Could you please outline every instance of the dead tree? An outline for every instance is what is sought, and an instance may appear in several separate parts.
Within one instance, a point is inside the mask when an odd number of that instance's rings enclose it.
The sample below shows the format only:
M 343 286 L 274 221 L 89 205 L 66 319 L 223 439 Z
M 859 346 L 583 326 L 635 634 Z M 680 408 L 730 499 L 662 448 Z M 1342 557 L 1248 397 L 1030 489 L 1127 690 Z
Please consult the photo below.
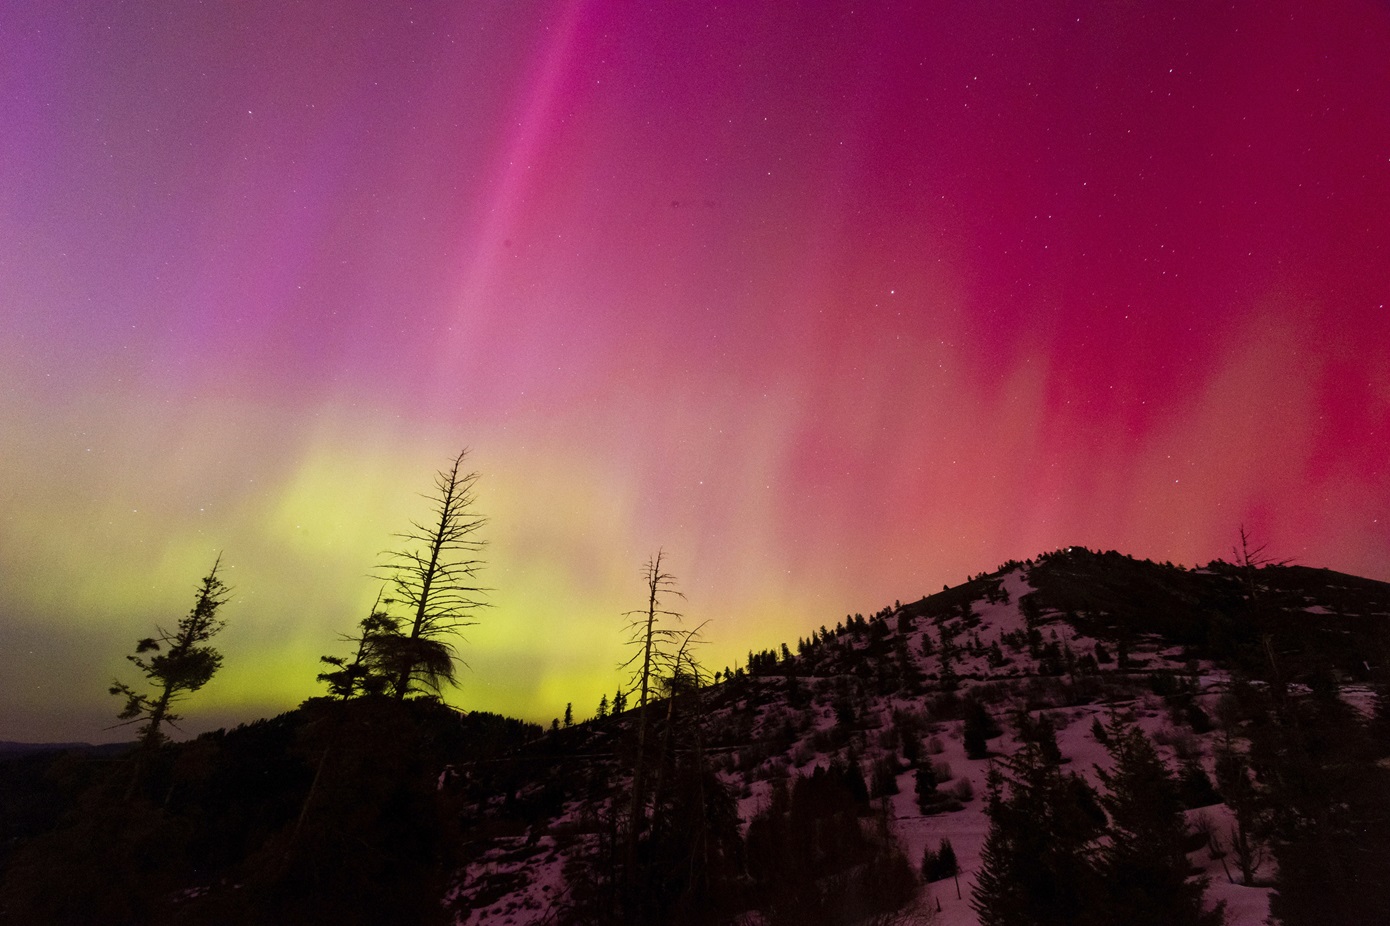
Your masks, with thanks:
M 391 592 L 384 603 L 406 608 L 399 634 L 376 641 L 382 660 L 393 668 L 395 698 L 402 700 L 413 687 L 439 691 L 444 684 L 454 683 L 456 655 L 452 640 L 466 627 L 476 624 L 472 614 L 486 603 L 479 599 L 487 590 L 477 585 L 476 576 L 484 563 L 477 557 L 486 543 L 475 536 L 487 519 L 474 513 L 474 487 L 480 474 L 462 472 L 466 449 L 455 458 L 449 468 L 436 473 L 434 493 L 425 496 L 433 505 L 433 518 L 427 523 L 411 522 L 411 529 L 396 535 L 403 547 L 387 552 L 375 575 L 386 582 Z
M 638 696 L 637 740 L 625 851 L 625 876 L 630 880 L 635 869 L 637 843 L 646 821 L 646 744 L 649 726 L 648 704 L 654 680 L 661 677 L 664 669 L 677 670 L 673 654 L 681 651 L 673 644 L 680 636 L 679 629 L 661 626 L 663 619 L 680 620 L 681 614 L 662 607 L 662 597 L 672 595 L 684 597 L 675 587 L 675 577 L 663 571 L 664 552 L 659 550 L 642 570 L 648 592 L 647 608 L 628 612 L 630 637 L 629 642 L 637 651 L 621 668 L 632 668 L 634 689 Z

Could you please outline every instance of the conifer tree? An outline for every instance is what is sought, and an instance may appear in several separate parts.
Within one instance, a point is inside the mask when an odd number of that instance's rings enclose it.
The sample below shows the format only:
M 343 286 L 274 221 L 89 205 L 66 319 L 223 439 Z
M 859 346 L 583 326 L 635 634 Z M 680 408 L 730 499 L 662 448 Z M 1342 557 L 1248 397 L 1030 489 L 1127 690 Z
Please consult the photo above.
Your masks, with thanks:
M 982 759 L 988 755 L 988 739 L 999 736 L 1001 731 L 983 704 L 971 696 L 965 703 L 965 719 L 963 727 L 963 740 L 967 757 L 973 759 Z
M 915 791 L 919 812 L 925 815 L 932 812 L 938 799 L 937 788 L 937 778 L 930 763 L 926 762 L 918 766 L 915 773 Z
M 896 755 L 890 752 L 878 758 L 873 767 L 872 784 L 870 794 L 872 798 L 886 797 L 899 793 L 900 789 L 897 780 L 899 765 Z
M 785 687 L 788 704 L 792 707 L 798 708 L 805 706 L 805 692 L 800 680 L 795 663 L 786 662 Z
M 165 742 L 162 726 L 181 719 L 169 708 L 186 694 L 201 689 L 221 667 L 222 655 L 207 642 L 223 628 L 224 622 L 217 618 L 217 611 L 227 600 L 230 590 L 217 575 L 220 564 L 220 555 L 208 574 L 201 580 L 193 608 L 173 633 L 158 626 L 156 635 L 138 641 L 135 655 L 126 656 L 152 684 L 147 693 L 118 680 L 109 689 L 111 694 L 124 697 L 127 701 L 118 718 L 130 724 L 145 719 L 140 735 L 141 745 L 148 749 Z
M 923 880 L 930 882 L 941 880 L 956 875 L 959 870 L 958 860 L 949 838 L 943 838 L 939 844 L 938 849 L 933 851 L 929 845 L 925 848 L 922 866 L 922 872 Z
M 374 607 L 371 614 L 361 621 L 358 636 L 345 639 L 358 644 L 351 662 L 345 657 L 327 655 L 320 657 L 320 661 L 331 668 L 319 674 L 316 679 L 327 684 L 331 695 L 344 700 L 357 696 L 384 694 L 392 683 L 398 665 L 394 654 L 400 639 L 400 620 Z
M 1085 922 L 1099 892 L 1093 860 L 1095 849 L 1104 828 L 1104 817 L 1088 784 L 1071 774 L 1064 774 L 1037 739 L 1023 742 L 1015 753 L 991 766 L 988 779 L 987 810 L 991 823 L 981 855 L 981 866 L 971 903 L 983 926 L 1068 926 Z
M 1109 740 L 1109 735 L 1099 717 L 1093 719 L 1091 730 L 1092 737 L 1097 742 L 1103 745 L 1108 744 Z
M 1178 779 L 1179 795 L 1184 807 L 1191 809 L 1222 803 L 1222 797 L 1216 790 L 1209 776 L 1203 767 L 1199 759 L 1194 756 L 1184 761 Z
M 1137 728 L 1124 726 L 1117 719 L 1108 731 L 1107 748 L 1114 762 L 1113 771 L 1098 770 L 1098 776 L 1108 791 L 1100 799 L 1111 820 L 1108 843 L 1099 851 L 1098 868 L 1104 890 L 1104 921 L 1146 926 L 1216 926 L 1223 921 L 1222 907 L 1203 913 L 1202 902 L 1205 880 L 1188 880 L 1189 866 L 1185 849 L 1187 830 L 1177 785 L 1149 739 Z
M 1309 924 L 1360 924 L 1390 922 L 1390 884 L 1384 873 L 1390 846 L 1390 745 L 1383 737 L 1382 721 L 1367 719 L 1340 697 L 1334 682 L 1313 678 L 1309 693 L 1277 699 L 1270 690 L 1270 709 L 1251 731 L 1250 763 L 1265 793 L 1268 841 L 1278 862 L 1270 913 L 1289 926 Z
M 847 753 L 845 765 L 843 771 L 843 779 L 847 790 L 857 808 L 862 809 L 867 808 L 870 800 L 868 785 L 863 775 L 862 766 L 858 755 L 852 745 Z
M 1034 743 L 1041 749 L 1046 761 L 1060 766 L 1064 761 L 1056 737 L 1056 730 L 1048 714 L 1040 712 L 1035 720 L 1026 710 L 1020 710 L 1015 719 L 1019 741 Z
M 959 870 L 958 860 L 949 838 L 943 838 L 936 854 L 936 868 L 941 878 L 955 876 Z

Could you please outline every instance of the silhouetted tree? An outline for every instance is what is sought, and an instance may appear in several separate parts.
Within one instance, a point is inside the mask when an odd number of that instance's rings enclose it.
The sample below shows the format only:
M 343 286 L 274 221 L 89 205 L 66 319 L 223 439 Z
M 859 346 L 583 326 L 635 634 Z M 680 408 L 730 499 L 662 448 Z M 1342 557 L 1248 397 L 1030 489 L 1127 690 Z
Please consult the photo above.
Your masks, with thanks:
M 805 692 L 800 680 L 795 664 L 788 662 L 786 666 L 786 692 L 787 702 L 791 707 L 798 708 L 805 706 Z
M 939 795 L 937 791 L 938 779 L 930 762 L 924 762 L 916 768 L 914 779 L 914 788 L 919 812 L 925 815 L 935 811 L 939 802 Z
M 474 487 L 480 474 L 462 472 L 467 449 L 457 455 L 448 469 L 436 473 L 434 494 L 426 496 L 433 505 L 433 519 L 427 524 L 411 522 L 411 529 L 396 535 L 404 547 L 387 552 L 377 574 L 386 581 L 392 593 L 384 602 L 408 609 L 399 633 L 378 642 L 385 649 L 381 657 L 394 667 L 394 695 L 400 700 L 410 691 L 422 688 L 436 692 L 454 682 L 455 660 L 451 638 L 475 623 L 471 615 L 484 604 L 478 597 L 486 590 L 474 584 L 483 563 L 476 557 L 485 544 L 475 536 L 487 520 L 473 513 Z
M 807 926 L 888 921 L 880 918 L 904 905 L 916 893 L 917 883 L 911 867 L 898 848 L 885 813 L 878 816 L 873 827 L 859 819 L 868 802 L 860 797 L 864 783 L 851 781 L 853 759 L 849 765 L 836 761 L 790 781 L 775 779 L 768 804 L 750 820 L 746 839 L 747 872 L 763 921 L 775 926 Z
M 897 780 L 900 769 L 897 757 L 890 751 L 874 762 L 870 794 L 872 798 L 886 797 L 899 793 L 900 789 Z
M 1064 761 L 1056 737 L 1056 729 L 1049 715 L 1040 711 L 1035 720 L 1026 710 L 1021 709 L 1014 719 L 1019 741 L 1036 744 L 1042 751 L 1046 761 L 1060 766 Z
M 199 585 L 194 607 L 173 633 L 158 626 L 156 636 L 142 639 L 137 644 L 136 655 L 126 656 L 151 682 L 151 690 L 140 691 L 117 679 L 109 689 L 110 694 L 123 696 L 127 701 L 118 718 L 131 724 L 145 718 L 139 741 L 146 748 L 157 746 L 166 739 L 161 730 L 162 724 L 175 722 L 181 718 L 170 710 L 172 704 L 204 686 L 221 666 L 222 655 L 207 642 L 223 628 L 224 622 L 216 618 L 217 611 L 226 601 L 231 590 L 217 577 L 220 555 Z
M 1103 887 L 1104 922 L 1160 926 L 1218 926 L 1224 918 L 1222 906 L 1203 913 L 1202 902 L 1205 880 L 1188 880 L 1189 865 L 1186 854 L 1187 827 L 1176 783 L 1144 732 L 1115 721 L 1110 728 L 1107 748 L 1114 763 L 1113 771 L 1098 770 L 1098 776 L 1108 791 L 1100 799 L 1111 820 L 1108 842 L 1099 850 L 1098 867 Z
M 924 851 L 924 856 L 921 868 L 923 879 L 929 883 L 957 875 L 959 868 L 958 859 L 949 838 L 943 838 L 937 850 L 933 851 L 929 844 Z
M 965 718 L 962 735 L 967 757 L 973 759 L 985 758 L 988 754 L 988 739 L 999 736 L 1001 731 L 983 704 L 973 697 L 965 701 Z
M 673 659 L 680 630 L 661 626 L 663 619 L 680 620 L 681 614 L 663 607 L 662 596 L 684 597 L 675 587 L 675 577 L 663 569 L 664 551 L 658 550 L 642 570 L 648 593 L 648 602 L 644 609 L 627 612 L 630 645 L 637 651 L 622 667 L 632 667 L 635 692 L 638 696 L 637 745 L 632 784 L 624 867 L 630 878 L 635 869 L 637 842 L 646 825 L 647 741 L 649 726 L 648 705 L 653 686 L 664 670 L 673 675 L 678 668 Z
M 1109 734 L 1099 717 L 1093 719 L 1091 730 L 1092 737 L 1099 743 L 1103 745 L 1108 744 L 1109 740 Z
M 1278 862 L 1271 915 L 1289 926 L 1308 924 L 1357 924 L 1390 922 L 1390 885 L 1385 877 L 1385 860 L 1390 852 L 1390 747 L 1380 723 L 1366 718 L 1339 696 L 1335 683 L 1313 680 L 1309 692 L 1271 703 L 1269 712 L 1251 728 L 1250 763 L 1266 794 L 1269 843 Z
M 1290 560 L 1278 560 L 1266 555 L 1267 544 L 1261 544 L 1253 547 L 1250 535 L 1242 523 L 1239 530 L 1239 545 L 1232 548 L 1235 561 L 1248 602 L 1253 606 L 1259 605 L 1262 594 L 1262 585 L 1258 577 L 1258 571 L 1268 566 L 1283 566 L 1289 564 Z
M 1092 858 L 1106 820 L 1089 785 L 1073 774 L 1065 774 L 1037 737 L 1023 742 L 1014 754 L 991 766 L 988 781 L 987 810 L 991 823 L 981 855 L 981 866 L 971 904 L 985 926 L 1045 926 L 1082 923 L 1097 898 L 1098 886 Z
M 648 831 L 643 835 L 636 874 L 639 890 L 629 906 L 630 922 L 700 922 L 709 920 L 717 909 L 727 903 L 741 845 L 735 794 L 706 760 L 703 691 L 707 681 L 704 669 L 694 657 L 693 648 L 702 642 L 699 627 L 682 634 L 670 674 L 661 680 L 666 694 L 666 710 L 651 799 Z
M 1222 797 L 1216 790 L 1210 777 L 1203 767 L 1199 759 L 1194 756 L 1184 761 L 1178 779 L 1179 796 L 1185 808 L 1192 809 L 1208 806 L 1222 802 Z
M 384 694 L 393 682 L 398 667 L 394 661 L 397 642 L 401 639 L 400 620 L 381 611 L 374 605 L 372 613 L 361 621 L 358 636 L 345 638 L 358 645 L 350 663 L 345 657 L 325 655 L 319 661 L 333 668 L 317 675 L 317 679 L 327 684 L 332 695 L 343 700 L 356 696 Z

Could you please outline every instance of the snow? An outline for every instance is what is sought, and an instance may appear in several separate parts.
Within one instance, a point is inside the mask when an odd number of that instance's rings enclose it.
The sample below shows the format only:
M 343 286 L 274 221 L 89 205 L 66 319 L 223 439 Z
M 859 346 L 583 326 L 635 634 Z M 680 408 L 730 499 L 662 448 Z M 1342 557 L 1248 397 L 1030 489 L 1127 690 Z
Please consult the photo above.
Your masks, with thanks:
M 969 780 L 975 795 L 958 811 L 923 817 L 917 810 L 912 770 L 898 777 L 899 793 L 889 799 L 896 836 L 911 865 L 919 867 L 925 851 L 949 837 L 960 864 L 959 896 L 954 878 L 925 885 L 917 903 L 922 913 L 941 912 L 931 921 L 946 926 L 977 926 L 978 918 L 969 905 L 990 820 L 984 810 L 989 759 L 970 759 L 965 756 L 961 720 L 928 724 L 923 732 L 923 759 L 949 764 L 953 778 L 938 785 L 948 791 Z M 751 746 L 773 734 L 791 716 L 806 728 L 787 754 L 774 753 L 755 768 L 739 765 L 748 752 L 731 747 L 723 775 L 738 796 L 738 811 L 744 825 L 768 804 L 773 778 L 806 773 L 845 752 L 828 753 L 816 747 L 830 743 L 838 722 L 830 701 L 837 679 L 829 674 L 801 676 L 808 703 L 804 710 L 791 708 L 778 698 L 747 712 L 761 699 L 754 693 L 722 709 L 725 722 L 738 715 L 751 720 Z M 566 890 L 563 872 L 566 851 L 549 835 L 500 839 L 462 875 L 450 899 L 475 896 L 489 884 L 515 880 L 515 888 L 455 922 L 462 926 L 482 923 L 521 926 L 543 922 Z M 1176 727 L 1162 698 L 1145 692 L 1127 700 L 1047 709 L 1069 769 L 1098 784 L 1097 769 L 1110 767 L 1109 753 L 1091 734 L 1094 720 L 1108 721 L 1112 711 L 1133 716 L 1174 770 L 1183 756 L 1200 755 L 1210 774 L 1216 733 L 1197 734 L 1187 727 Z M 1227 870 L 1239 880 L 1232 855 L 1226 854 L 1226 868 L 1205 846 L 1188 855 L 1192 864 L 1208 881 L 1207 903 L 1226 902 L 1228 926 L 1263 926 L 1269 915 L 1270 887 L 1233 884 Z M 972 605 L 980 625 L 956 635 L 961 648 L 977 633 L 984 646 L 1027 627 L 1018 602 L 1033 590 L 1021 565 L 1000 575 L 1009 602 L 977 600 Z M 914 698 L 899 695 L 871 697 L 856 742 L 865 773 L 884 753 L 880 732 L 889 729 L 895 711 L 920 712 L 931 695 Z M 984 656 L 972 656 L 960 648 L 955 664 L 963 694 L 979 684 L 1031 686 L 1033 659 L 1004 649 L 1012 664 L 993 671 Z M 1153 668 L 1187 669 L 1183 648 L 1141 642 L 1132 649 Z M 1047 613 L 1041 630 L 1046 641 L 1054 634 L 1078 656 L 1093 650 L 1096 642 Z M 922 635 L 939 633 L 937 621 L 919 618 L 907 636 L 908 649 L 925 675 L 940 671 L 939 657 L 921 655 Z M 1209 710 L 1230 681 L 1225 673 L 1203 664 L 1195 677 L 1199 701 Z M 1230 813 L 1222 804 L 1188 813 L 1191 822 L 1205 821 L 1230 851 Z M 868 645 L 866 638 L 846 632 L 826 645 L 839 655 L 820 665 L 845 670 L 845 656 Z M 1010 754 L 1016 747 L 1003 706 L 990 708 L 1007 732 L 988 743 L 992 754 Z M 781 678 L 749 678 L 749 692 L 781 690 Z M 1349 688 L 1344 696 L 1366 711 L 1371 693 Z M 1257 883 L 1270 883 L 1272 861 L 1256 871 Z M 929 755 L 926 743 L 938 739 L 943 751 Z M 962 624 L 957 615 L 946 623 Z
M 939 786 L 947 789 L 963 777 L 973 782 L 976 797 L 961 811 L 927 817 L 917 812 L 912 773 L 905 773 L 899 778 L 900 793 L 892 798 L 898 838 L 911 863 L 918 865 L 927 846 L 937 850 L 942 838 L 949 838 L 960 864 L 960 899 L 953 879 L 931 883 L 926 890 L 933 910 L 938 902 L 942 911 L 935 922 L 947 926 L 978 926 L 979 919 L 969 904 L 989 823 L 984 807 L 985 781 L 990 759 L 972 760 L 965 757 L 960 722 L 955 722 L 941 738 L 946 751 L 930 758 L 949 762 L 956 778 Z M 1071 769 L 1097 785 L 1096 768 L 1111 768 L 1109 753 L 1090 733 L 1093 719 L 1108 720 L 1109 706 L 1084 705 L 1045 711 L 1057 729 L 1058 744 Z M 1264 926 L 1268 917 L 1271 888 L 1231 884 L 1221 864 L 1204 847 L 1188 855 L 1190 861 L 1208 880 L 1208 907 L 1225 900 L 1227 907 L 1227 926 Z M 1152 735 L 1164 724 L 1160 698 L 1146 698 L 1115 707 L 1134 709 L 1139 716 L 1139 725 Z M 1230 814 L 1223 804 L 1189 812 L 1189 820 L 1205 814 L 1229 849 Z M 1008 731 L 1001 737 L 990 741 L 991 753 L 1010 753 L 1018 746 Z M 1267 882 L 1274 872 L 1269 861 L 1256 872 L 1257 881 Z M 1160 752 L 1172 758 L 1172 748 L 1160 746 Z M 1239 882 L 1239 871 L 1232 867 L 1232 873 Z M 1232 857 L 1227 856 L 1227 866 L 1233 865 Z
M 541 836 L 528 846 L 529 836 L 497 839 L 496 844 L 463 872 L 460 881 L 445 897 L 445 907 L 452 907 L 464 897 L 473 896 L 495 884 L 515 884 L 515 889 L 506 892 L 491 904 L 473 909 L 454 919 L 456 926 L 469 926 L 485 924 L 500 926 L 524 926 L 545 921 L 550 914 L 552 904 L 565 894 L 566 884 L 563 873 L 564 856 L 557 850 L 555 840 L 549 836 Z

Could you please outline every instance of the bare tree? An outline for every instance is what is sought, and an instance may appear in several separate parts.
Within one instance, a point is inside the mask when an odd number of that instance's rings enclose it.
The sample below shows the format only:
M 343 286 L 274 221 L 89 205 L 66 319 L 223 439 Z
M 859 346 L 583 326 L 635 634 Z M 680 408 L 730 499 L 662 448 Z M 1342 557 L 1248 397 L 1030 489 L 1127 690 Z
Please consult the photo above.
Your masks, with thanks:
M 1235 564 L 1240 570 L 1248 600 L 1252 604 L 1258 603 L 1261 589 L 1257 577 L 1257 572 L 1268 566 L 1285 566 L 1293 561 L 1288 559 L 1275 559 L 1264 554 L 1269 544 L 1261 544 L 1252 548 L 1252 540 L 1243 523 L 1239 530 L 1240 545 L 1232 548 Z
M 220 555 L 199 585 L 194 607 L 173 633 L 157 626 L 157 635 L 138 641 L 135 655 L 126 656 L 153 685 L 151 692 L 142 692 L 119 680 L 114 681 L 109 692 L 126 698 L 125 706 L 118 716 L 128 724 L 146 719 L 139 740 L 144 748 L 156 747 L 166 739 L 160 728 L 166 723 L 174 724 L 181 718 L 170 709 L 173 703 L 204 686 L 220 667 L 223 656 L 207 642 L 223 628 L 224 622 L 217 619 L 216 612 L 229 596 L 231 590 L 217 577 Z
M 676 676 L 680 667 L 676 656 L 685 652 L 679 645 L 680 629 L 661 626 L 663 619 L 680 620 L 681 614 L 663 607 L 662 596 L 685 597 L 675 587 L 675 577 L 663 570 L 664 551 L 659 550 L 642 569 L 648 592 L 646 608 L 627 612 L 629 643 L 637 652 L 620 667 L 633 669 L 633 686 L 638 698 L 638 739 L 629 814 L 625 870 L 630 878 L 635 869 L 637 840 L 645 826 L 646 804 L 646 745 L 649 727 L 648 704 L 654 683 L 664 675 Z
M 665 671 L 658 680 L 667 697 L 665 724 L 662 739 L 656 759 L 656 781 L 652 789 L 653 819 L 662 800 L 664 776 L 668 768 L 672 747 L 672 740 L 677 728 L 676 717 L 677 704 L 683 697 L 690 696 L 694 703 L 694 717 L 691 726 L 693 734 L 693 745 L 697 764 L 703 763 L 703 714 L 699 695 L 706 682 L 704 668 L 694 657 L 694 647 L 707 642 L 700 634 L 709 621 L 705 621 L 694 629 L 675 631 L 678 644 L 667 660 L 664 654 L 660 661 Z
M 454 683 L 456 655 L 452 639 L 466 627 L 476 624 L 472 613 L 486 604 L 479 598 L 486 590 L 476 584 L 476 576 L 483 564 L 477 556 L 486 543 L 475 536 L 487 519 L 474 513 L 474 487 L 480 474 L 462 472 L 466 448 L 444 469 L 436 474 L 433 493 L 425 496 L 432 502 L 434 518 L 427 524 L 411 521 L 411 529 L 396 535 L 403 547 L 386 552 L 376 575 L 387 583 L 390 593 L 383 603 L 401 606 L 407 611 L 397 634 L 381 636 L 376 642 L 381 663 L 393 667 L 394 695 L 401 700 L 412 688 L 439 691 L 443 685 Z

